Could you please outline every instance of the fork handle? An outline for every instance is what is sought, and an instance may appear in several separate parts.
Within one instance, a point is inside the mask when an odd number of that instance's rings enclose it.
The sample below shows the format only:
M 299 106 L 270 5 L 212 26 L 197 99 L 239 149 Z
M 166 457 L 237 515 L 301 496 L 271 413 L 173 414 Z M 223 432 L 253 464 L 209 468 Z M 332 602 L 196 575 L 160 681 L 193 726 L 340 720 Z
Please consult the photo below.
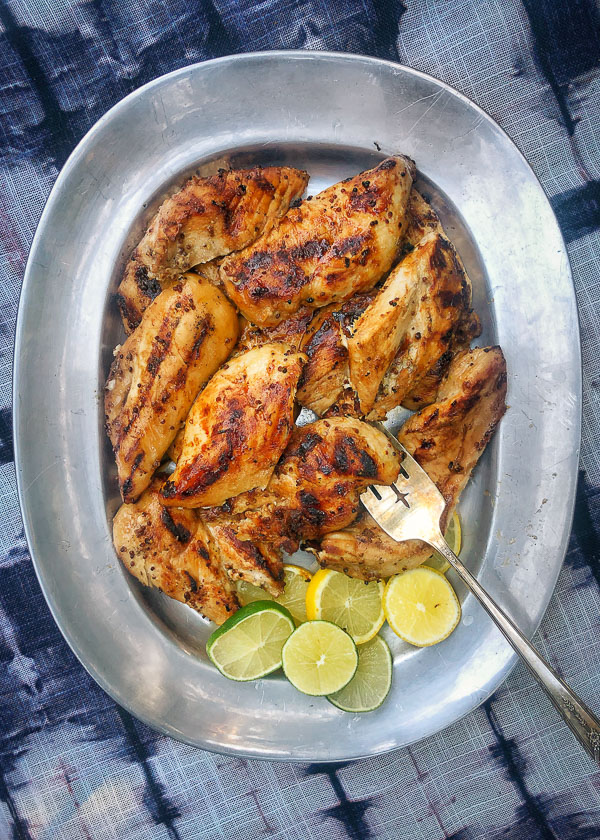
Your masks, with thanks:
M 428 543 L 445 557 L 462 580 L 479 601 L 495 622 L 513 648 L 527 665 L 560 714 L 591 758 L 600 764 L 600 721 L 559 676 L 537 651 L 509 617 L 492 598 L 452 551 L 440 534 L 439 539 Z

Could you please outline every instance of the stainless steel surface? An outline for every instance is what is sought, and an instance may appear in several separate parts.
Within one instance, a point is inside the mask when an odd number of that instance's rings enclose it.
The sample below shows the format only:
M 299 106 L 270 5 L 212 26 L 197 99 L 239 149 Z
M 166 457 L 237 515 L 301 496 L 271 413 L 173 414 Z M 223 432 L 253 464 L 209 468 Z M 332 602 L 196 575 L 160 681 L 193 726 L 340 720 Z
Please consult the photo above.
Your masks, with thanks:
M 373 714 L 352 717 L 323 701 L 307 699 L 279 677 L 248 684 L 228 682 L 208 663 L 203 647 L 210 627 L 186 607 L 136 585 L 119 564 L 111 545 L 110 522 L 118 503 L 113 461 L 104 432 L 99 394 L 114 348 L 122 336 L 112 296 L 128 253 L 164 194 L 193 170 L 212 171 L 222 163 L 292 162 L 311 171 L 310 193 L 374 163 L 387 153 L 403 151 L 416 159 L 422 180 L 473 278 L 475 303 L 485 325 L 481 343 L 501 343 L 508 362 L 510 408 L 460 502 L 465 531 L 462 558 L 528 636 L 534 632 L 548 603 L 563 559 L 571 521 L 580 439 L 580 356 L 575 301 L 564 243 L 548 203 L 529 166 L 499 127 L 464 97 L 434 79 L 394 64 L 356 56 L 303 52 L 269 53 L 220 59 L 176 71 L 131 94 L 100 120 L 75 150 L 59 176 L 40 223 L 28 263 L 18 320 L 15 363 L 15 446 L 23 519 L 40 582 L 61 631 L 92 676 L 119 702 L 150 725 L 190 743 L 220 751 L 268 758 L 334 761 L 383 752 L 435 733 L 477 706 L 498 686 L 516 660 L 497 630 L 462 586 L 463 621 L 444 644 L 418 651 L 389 634 L 395 662 L 395 682 L 386 703 Z
M 361 501 L 371 515 L 388 535 L 399 542 L 419 538 L 442 554 L 466 586 L 475 596 L 499 628 L 515 651 L 529 668 L 573 733 L 591 758 L 600 764 L 600 721 L 575 693 L 558 675 L 535 649 L 507 614 L 481 585 L 450 548 L 442 534 L 440 520 L 446 505 L 444 498 L 433 482 L 410 454 L 381 424 L 377 424 L 404 456 L 397 481 L 390 487 L 371 487 L 361 495 Z

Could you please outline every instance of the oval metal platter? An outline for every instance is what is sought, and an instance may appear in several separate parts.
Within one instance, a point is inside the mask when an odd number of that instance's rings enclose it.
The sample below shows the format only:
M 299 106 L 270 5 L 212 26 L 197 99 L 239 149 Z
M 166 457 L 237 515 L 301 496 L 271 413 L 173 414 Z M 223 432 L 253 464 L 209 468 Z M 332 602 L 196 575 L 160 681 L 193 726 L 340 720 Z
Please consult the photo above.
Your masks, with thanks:
M 27 537 L 41 586 L 61 631 L 89 673 L 115 700 L 151 726 L 180 740 L 212 750 L 262 758 L 314 761 L 346 760 L 398 748 L 441 730 L 480 704 L 504 680 L 516 658 L 475 600 L 459 588 L 464 619 L 444 643 L 427 649 L 411 648 L 389 633 L 395 663 L 393 690 L 379 711 L 360 716 L 343 713 L 323 699 L 302 696 L 280 676 L 246 684 L 227 681 L 209 664 L 203 647 L 211 626 L 186 607 L 139 586 L 121 567 L 111 543 L 111 520 L 119 504 L 112 455 L 103 429 L 102 388 L 115 345 L 124 338 L 112 297 L 126 259 L 160 201 L 192 172 L 213 173 L 219 166 L 290 163 L 311 172 L 310 193 L 373 165 L 388 153 L 408 153 L 419 167 L 420 185 L 436 207 L 473 280 L 475 305 L 484 325 L 480 344 L 499 343 L 506 354 L 509 377 L 508 411 L 460 502 L 465 534 L 463 559 L 526 633 L 533 634 L 549 602 L 565 552 L 572 517 L 580 436 L 580 351 L 576 305 L 565 246 L 548 201 L 525 159 L 493 120 L 463 96 L 433 78 L 395 64 L 358 56 L 303 52 L 274 52 L 225 58 L 187 67 L 151 82 L 116 105 L 87 133 L 62 170 L 39 223 L 26 272 L 18 319 L 15 361 L 15 445 L 21 503 Z

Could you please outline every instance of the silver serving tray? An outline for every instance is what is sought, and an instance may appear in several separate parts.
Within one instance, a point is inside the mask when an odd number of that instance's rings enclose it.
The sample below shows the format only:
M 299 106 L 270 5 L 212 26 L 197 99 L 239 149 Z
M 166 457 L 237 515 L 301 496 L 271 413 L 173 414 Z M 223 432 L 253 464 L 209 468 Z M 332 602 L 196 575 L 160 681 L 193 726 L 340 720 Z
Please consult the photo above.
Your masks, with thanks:
M 430 196 L 473 279 L 475 304 L 485 328 L 479 343 L 500 343 L 508 361 L 510 407 L 460 503 L 465 533 L 463 559 L 526 633 L 533 634 L 547 606 L 566 550 L 574 499 L 580 436 L 580 350 L 576 306 L 565 246 L 547 199 L 526 161 L 494 121 L 462 95 L 431 77 L 392 63 L 351 55 L 302 52 L 271 52 L 223 58 L 184 68 L 147 84 L 112 108 L 79 143 L 57 180 L 38 227 L 26 271 L 18 318 L 15 360 L 15 442 L 18 479 L 25 530 L 40 583 L 61 631 L 89 673 L 115 700 L 151 726 L 191 744 L 218 751 L 264 758 L 333 761 L 381 753 L 433 734 L 475 708 L 503 681 L 516 658 L 475 600 L 457 587 L 463 602 L 463 620 L 448 640 L 427 650 L 409 647 L 388 632 L 395 662 L 393 687 L 387 702 L 375 713 L 353 716 L 337 710 L 324 699 L 302 696 L 280 676 L 245 684 L 227 681 L 209 664 L 203 647 L 211 627 L 191 610 L 139 585 L 122 569 L 111 543 L 111 519 L 119 504 L 112 456 L 103 430 L 102 387 L 121 329 L 112 296 L 129 253 L 161 199 L 192 171 L 213 172 L 219 165 L 294 164 L 311 172 L 310 193 L 372 165 L 388 153 L 403 152 L 416 159 L 424 191 Z

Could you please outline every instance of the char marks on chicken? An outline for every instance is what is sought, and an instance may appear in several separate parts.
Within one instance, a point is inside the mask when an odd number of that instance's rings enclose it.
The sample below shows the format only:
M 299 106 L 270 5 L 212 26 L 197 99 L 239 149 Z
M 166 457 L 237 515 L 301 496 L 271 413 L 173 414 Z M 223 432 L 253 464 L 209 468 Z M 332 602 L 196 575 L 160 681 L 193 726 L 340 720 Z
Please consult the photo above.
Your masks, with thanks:
M 141 323 L 121 347 L 117 348 L 105 389 L 106 428 L 116 457 L 120 490 L 125 502 L 135 501 L 147 486 L 188 413 L 201 387 L 227 358 L 234 348 L 238 335 L 238 320 L 234 308 L 220 291 L 206 280 L 188 273 L 174 286 L 161 292 L 144 313 Z
M 472 472 L 506 409 L 506 366 L 503 354 L 499 346 L 461 351 L 452 361 L 441 384 L 435 402 L 410 417 L 399 431 L 398 438 L 433 480 L 447 501 L 441 524 L 444 529 Z M 370 515 L 363 511 L 358 519 L 349 527 L 326 535 L 315 549 L 320 564 L 366 580 L 384 578 L 418 565 L 430 556 L 432 549 L 415 540 L 398 543 L 382 531 Z
M 330 531 L 345 527 L 359 514 L 359 495 L 371 484 L 390 485 L 398 475 L 400 463 L 397 454 L 384 434 L 368 423 L 352 418 L 333 418 L 319 420 L 301 427 L 294 428 L 289 444 L 264 491 L 253 491 L 230 500 L 229 509 L 235 515 L 243 515 L 248 523 L 253 522 L 260 542 L 272 536 L 278 539 L 284 536 L 296 541 L 315 539 Z
M 415 167 L 410 158 L 396 156 L 298 203 L 309 177 L 304 172 L 286 167 L 221 172 L 209 178 L 195 177 L 162 205 L 128 265 L 119 290 L 119 303 L 129 337 L 116 351 L 105 391 L 106 427 L 115 452 L 123 503 L 113 522 L 115 548 L 127 570 L 146 586 L 158 588 L 219 624 L 239 607 L 235 582 L 247 581 L 277 597 L 283 589 L 283 559 L 303 545 L 314 552 L 320 564 L 366 580 L 377 579 L 420 565 L 431 553 L 421 541 L 396 543 L 360 506 L 360 494 L 370 485 L 389 485 L 397 478 L 400 458 L 385 435 L 370 423 L 400 405 L 414 411 L 397 436 L 435 482 L 446 499 L 443 527 L 505 410 L 506 366 L 500 347 L 468 349 L 482 328 L 471 306 L 471 282 L 434 209 L 413 186 Z M 295 424 L 299 405 L 312 410 L 320 419 L 301 427 Z M 166 456 L 176 462 L 173 473 L 156 472 Z
M 449 349 L 455 332 L 470 312 L 471 286 L 453 248 L 446 238 L 436 233 L 429 233 L 392 272 L 376 298 L 354 325 L 348 343 L 350 381 L 358 396 L 362 414 L 372 419 L 382 419 L 394 407 L 401 404 L 416 385 Z
M 278 227 L 247 248 L 223 260 L 220 269 L 222 280 L 227 293 L 248 320 L 261 327 L 274 325 L 297 312 L 302 305 L 318 308 L 336 301 L 343 301 L 362 291 L 372 288 L 391 267 L 397 256 L 403 229 L 406 223 L 406 210 L 415 170 L 412 160 L 401 156 L 387 159 L 374 168 L 336 184 L 288 211 Z
M 194 176 L 176 193 L 164 201 L 128 263 L 117 294 L 117 299 L 126 331 L 131 332 L 140 322 L 143 312 L 162 289 L 172 284 L 179 274 L 197 266 L 207 265 L 207 279 L 215 280 L 214 261 L 248 245 L 275 226 L 291 205 L 304 191 L 308 182 L 308 173 L 289 167 L 257 167 L 247 170 L 222 170 L 210 177 Z
M 197 507 L 219 506 L 228 499 L 254 488 L 264 489 L 289 440 L 294 423 L 294 398 L 305 357 L 288 349 L 283 345 L 274 343 L 256 347 L 231 359 L 217 371 L 193 404 L 186 422 L 180 454 L 174 471 L 161 490 L 162 503 L 168 506 Z
M 126 569 L 144 585 L 159 589 L 169 596 L 189 606 L 220 625 L 239 607 L 233 584 L 219 563 L 215 561 L 215 553 L 211 546 L 211 536 L 195 511 L 165 508 L 160 504 L 159 491 L 162 482 L 160 478 L 155 478 L 136 503 L 122 505 L 115 516 L 113 524 L 113 539 L 117 553 Z

